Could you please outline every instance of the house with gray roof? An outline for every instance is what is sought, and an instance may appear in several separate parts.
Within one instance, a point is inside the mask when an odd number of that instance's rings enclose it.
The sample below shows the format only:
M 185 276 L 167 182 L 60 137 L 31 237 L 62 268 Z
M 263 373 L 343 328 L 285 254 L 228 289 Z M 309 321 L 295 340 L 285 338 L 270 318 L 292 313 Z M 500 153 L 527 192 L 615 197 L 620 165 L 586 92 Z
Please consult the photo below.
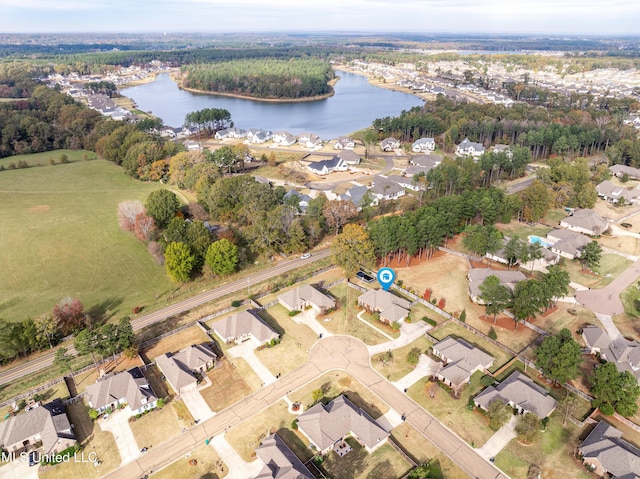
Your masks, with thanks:
M 226 343 L 234 342 L 239 344 L 247 340 L 251 340 L 261 345 L 279 337 L 279 334 L 268 325 L 256 314 L 253 311 L 245 310 L 214 322 L 211 326 L 216 335 Z
M 298 143 L 303 146 L 309 148 L 314 148 L 322 145 L 322 139 L 317 135 L 312 133 L 306 132 L 298 135 Z
M 594 473 L 604 477 L 611 477 L 615 479 L 636 479 L 640 477 L 640 449 L 621 438 L 624 433 L 613 426 L 600 420 L 578 448 L 578 452 L 585 463 Z
M 255 451 L 256 455 L 265 465 L 260 472 L 254 479 L 313 479 L 315 478 L 277 433 L 266 438 L 262 443 Z
M 394 138 L 390 137 L 383 140 L 382 140 L 380 144 L 383 151 L 387 152 L 391 151 L 400 147 L 400 141 Z
M 513 290 L 517 282 L 522 281 L 526 279 L 525 275 L 519 271 L 512 271 L 496 270 L 488 268 L 471 268 L 467 276 L 469 283 L 469 293 L 472 301 L 478 304 L 484 304 L 483 300 L 480 297 L 482 293 L 480 290 L 480 285 L 490 276 L 496 276 L 502 285 L 506 286 Z
M 335 156 L 330 159 L 313 162 L 306 166 L 309 171 L 318 175 L 325 175 L 333 172 L 340 171 L 347 171 L 349 167 L 348 166 L 345 160 L 344 160 L 338 156 Z
M 256 129 L 249 129 L 246 134 L 247 139 L 250 143 L 259 144 L 264 143 L 272 138 L 273 134 L 270 130 Z
M 418 153 L 422 153 L 434 151 L 436 146 L 434 138 L 421 138 L 417 140 L 412 144 L 412 151 Z
M 410 163 L 415 166 L 420 166 L 427 169 L 427 171 L 431 170 L 437 166 L 441 163 L 443 159 L 441 156 L 428 154 L 426 155 L 420 155 L 412 156 L 409 160 Z
M 626 188 L 614 185 L 610 180 L 605 180 L 597 185 L 596 188 L 598 196 L 608 202 L 615 203 L 637 203 L 640 196 L 640 189 L 634 188 Z
M 368 190 L 367 186 L 359 185 L 355 185 L 350 188 L 343 194 L 339 196 L 340 200 L 347 200 L 351 201 L 358 210 L 359 212 L 362 208 L 363 199 Z M 378 198 L 371 194 L 369 196 L 371 201 L 369 206 L 376 206 L 378 203 Z
M 620 337 L 611 341 L 606 331 L 599 327 L 594 325 L 589 325 L 583 328 L 582 337 L 591 354 L 599 353 L 602 360 L 614 363 L 619 372 L 629 371 L 634 377 L 640 381 L 640 343 L 634 340 L 627 340 L 626 338 Z
M 592 209 L 576 209 L 572 214 L 572 215 L 561 220 L 560 226 L 569 230 L 593 236 L 599 235 L 605 232 L 608 228 L 608 222 Z
M 354 405 L 345 396 L 341 395 L 326 405 L 319 402 L 300 415 L 297 422 L 298 430 L 323 454 L 327 453 L 346 437 L 350 436 L 357 440 L 368 452 L 372 452 L 385 443 L 390 434 L 364 411 Z
M 285 201 L 295 197 L 295 200 L 290 200 L 296 203 L 296 206 L 299 214 L 306 214 L 306 211 L 312 198 L 305 194 L 299 192 L 295 190 L 289 190 L 284 196 Z M 290 202 L 286 204 L 291 204 Z
M 515 371 L 497 386 L 489 386 L 474 398 L 474 403 L 479 407 L 486 411 L 493 400 L 500 400 L 514 408 L 520 413 L 532 412 L 542 419 L 549 416 L 557 406 L 557 401 L 552 397 L 548 393 L 544 388 L 538 385 L 530 378 L 519 371 Z
M 494 358 L 488 354 L 464 340 L 465 339 L 448 336 L 446 338 L 433 345 L 432 349 L 435 356 L 439 358 L 445 363 L 445 367 L 438 372 L 437 376 L 439 380 L 450 386 L 456 386 L 468 382 L 473 372 L 486 370 L 493 365 Z
M 380 176 L 376 176 L 373 181 L 373 185 L 370 189 L 371 193 L 379 200 L 391 200 L 400 198 L 406 194 L 405 188 L 399 184 L 384 177 Z
M 76 440 L 63 403 L 61 399 L 56 399 L 46 404 L 37 406 L 25 412 L 9 417 L 0 424 L 0 446 L 10 453 L 18 453 L 41 447 L 44 454 L 56 454 L 74 445 Z
M 351 150 L 342 150 L 335 155 L 344 160 L 347 164 L 352 165 L 357 165 L 361 162 L 361 158 L 358 154 Z
M 415 191 L 419 191 L 427 189 L 424 184 L 416 181 L 414 181 L 413 177 L 394 175 L 388 175 L 387 179 L 396 183 L 402 188 L 409 189 Z
M 634 168 L 626 165 L 622 165 L 618 164 L 619 165 L 613 165 L 609 167 L 609 171 L 615 176 L 621 179 L 625 174 L 631 179 L 637 180 L 640 179 L 640 169 Z
M 296 143 L 297 139 L 296 136 L 284 131 L 283 131 L 273 133 L 272 139 L 274 143 L 283 146 L 290 146 Z
M 484 146 L 480 143 L 475 142 L 471 142 L 467 137 L 461 143 L 456 146 L 456 155 L 461 156 L 471 156 L 476 158 L 482 155 L 485 151 Z
M 547 239 L 552 243 L 550 247 L 551 251 L 563 257 L 570 259 L 574 259 L 579 258 L 582 250 L 586 245 L 592 241 L 590 238 L 581 234 L 568 230 L 557 229 L 552 231 L 547 234 Z
M 166 353 L 159 356 L 155 359 L 157 365 L 175 392 L 179 394 L 185 391 L 193 389 L 197 386 L 198 380 L 194 373 L 203 374 L 214 366 L 218 356 L 205 345 L 191 345 L 174 354 Z
M 322 314 L 336 306 L 336 301 L 332 298 L 321 292 L 310 284 L 303 284 L 295 288 L 279 295 L 278 300 L 284 307 L 290 311 L 302 311 L 306 309 L 311 308 Z
M 343 150 L 352 150 L 355 146 L 355 141 L 350 137 L 339 137 L 334 144 L 334 149 Z
M 505 153 L 505 154 L 510 160 L 513 156 L 513 154 L 510 145 L 498 144 L 497 144 L 492 147 L 492 152 L 497 153 Z
M 89 407 L 96 410 L 100 413 L 104 412 L 108 409 L 115 409 L 122 405 L 127 405 L 128 409 L 132 415 L 140 414 L 144 412 L 155 408 L 158 399 L 148 382 L 142 371 L 139 367 L 135 367 L 130 370 L 114 374 L 109 374 L 100 378 L 93 384 L 87 387 L 86 391 Z
M 358 297 L 358 305 L 368 311 L 374 313 L 379 313 L 380 322 L 381 321 L 391 324 L 403 321 L 409 315 L 411 303 L 405 299 L 395 295 L 391 292 L 380 289 L 371 289 L 364 293 Z

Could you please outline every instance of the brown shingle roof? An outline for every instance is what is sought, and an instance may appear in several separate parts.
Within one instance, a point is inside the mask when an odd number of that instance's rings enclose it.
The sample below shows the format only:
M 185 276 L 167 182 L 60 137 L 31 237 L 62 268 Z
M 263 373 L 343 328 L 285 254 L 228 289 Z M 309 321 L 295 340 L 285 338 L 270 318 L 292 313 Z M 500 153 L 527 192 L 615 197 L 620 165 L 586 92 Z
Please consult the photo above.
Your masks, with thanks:
M 260 318 L 252 312 L 247 310 L 238 313 L 215 322 L 212 325 L 212 329 L 226 342 L 234 340 L 236 338 L 248 335 L 253 336 L 258 342 L 263 343 L 278 337 L 278 334 L 272 329 Z
M 299 458 L 295 455 L 278 434 L 273 434 L 263 441 L 260 447 L 255 450 L 256 454 L 265 465 L 255 479 L 313 479 L 313 477 Z
M 297 287 L 278 296 L 278 299 L 287 306 L 290 310 L 301 310 L 304 306 L 305 303 L 309 303 L 320 309 L 327 309 L 335 307 L 336 303 L 334 299 L 329 297 L 308 284 L 304 284 Z

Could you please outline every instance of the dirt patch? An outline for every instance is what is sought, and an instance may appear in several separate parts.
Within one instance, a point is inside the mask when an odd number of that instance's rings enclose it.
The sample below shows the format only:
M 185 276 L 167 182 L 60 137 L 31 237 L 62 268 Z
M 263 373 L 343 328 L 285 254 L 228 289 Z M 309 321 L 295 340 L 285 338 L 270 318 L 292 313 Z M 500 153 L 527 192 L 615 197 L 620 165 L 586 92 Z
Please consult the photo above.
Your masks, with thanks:
M 51 208 L 50 205 L 36 205 L 36 206 L 29 208 L 28 211 L 30 213 L 42 213 L 49 212 Z
M 511 318 L 505 315 L 497 315 L 495 325 L 493 316 L 480 315 L 479 319 L 484 322 L 489 323 L 494 327 L 498 327 L 505 330 L 511 331 L 520 331 L 526 328 L 524 325 L 520 325 L 517 330 L 516 329 L 515 321 Z

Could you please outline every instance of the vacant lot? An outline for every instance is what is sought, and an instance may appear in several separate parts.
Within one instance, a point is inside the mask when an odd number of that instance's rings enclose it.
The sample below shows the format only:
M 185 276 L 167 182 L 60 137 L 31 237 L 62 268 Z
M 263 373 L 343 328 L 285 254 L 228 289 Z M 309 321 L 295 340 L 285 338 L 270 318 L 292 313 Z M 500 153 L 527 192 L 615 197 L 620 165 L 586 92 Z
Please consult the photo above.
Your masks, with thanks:
M 207 375 L 212 381 L 212 385 L 201 390 L 201 394 L 213 412 L 217 412 L 234 403 L 251 393 L 252 389 L 247 384 L 233 365 L 225 358 L 220 363 L 218 367 L 208 372 Z
M 386 353 L 381 353 L 374 355 L 371 359 L 372 366 L 381 374 L 391 381 L 397 381 L 408 374 L 415 369 L 415 366 L 408 363 L 407 358 L 408 353 L 416 346 L 422 353 L 426 353 L 434 344 L 423 336 L 422 336 L 410 344 L 401 348 L 396 349 L 392 351 L 392 359 L 383 363 Z
M 557 412 L 553 412 L 545 432 L 539 434 L 534 443 L 526 446 L 519 443 L 517 439 L 513 439 L 496 457 L 495 464 L 514 479 L 527 479 L 530 465 L 537 465 L 541 471 L 541 477 L 552 479 L 568 478 L 577 479 L 586 479 L 594 477 L 587 473 L 584 467 L 578 459 L 574 457 L 574 451 L 579 443 L 578 438 L 582 431 L 570 422 L 564 428 L 562 425 L 562 421 Z
M 328 473 L 329 477 L 361 479 L 384 479 L 402 477 L 411 469 L 410 465 L 391 444 L 384 444 L 370 454 L 352 437 L 347 437 L 346 442 L 352 447 L 352 451 L 342 457 L 332 450 L 326 457 L 322 466 Z
M 95 317 L 108 317 L 129 314 L 133 306 L 154 304 L 174 288 L 160 265 L 156 264 L 143 243 L 119 229 L 116 217 L 118 203 L 130 199 L 144 200 L 151 191 L 159 188 L 159 184 L 138 182 L 126 176 L 119 167 L 103 160 L 83 161 L 58 166 L 5 171 L 0 175 L 0 244 L 4 245 L 0 252 L 0 288 L 3 292 L 0 311 L 4 318 L 16 321 L 51 310 L 54 304 L 65 296 L 71 295 L 82 300 L 87 310 Z
M 190 453 L 188 457 L 182 457 L 165 468 L 150 476 L 154 479 L 191 479 L 196 478 L 217 479 L 221 479 L 227 476 L 228 472 L 228 468 L 217 454 L 214 448 L 210 446 L 202 445 Z

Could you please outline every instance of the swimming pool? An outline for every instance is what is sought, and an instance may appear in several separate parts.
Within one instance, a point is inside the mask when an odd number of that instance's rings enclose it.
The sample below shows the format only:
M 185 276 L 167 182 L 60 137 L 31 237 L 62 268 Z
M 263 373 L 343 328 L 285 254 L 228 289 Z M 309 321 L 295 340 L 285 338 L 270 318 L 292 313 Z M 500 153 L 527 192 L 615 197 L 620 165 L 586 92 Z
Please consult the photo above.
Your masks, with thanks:
M 529 235 L 528 238 L 529 242 L 533 244 L 536 243 L 540 244 L 541 246 L 549 248 L 553 245 L 544 239 L 538 236 L 533 235 Z

